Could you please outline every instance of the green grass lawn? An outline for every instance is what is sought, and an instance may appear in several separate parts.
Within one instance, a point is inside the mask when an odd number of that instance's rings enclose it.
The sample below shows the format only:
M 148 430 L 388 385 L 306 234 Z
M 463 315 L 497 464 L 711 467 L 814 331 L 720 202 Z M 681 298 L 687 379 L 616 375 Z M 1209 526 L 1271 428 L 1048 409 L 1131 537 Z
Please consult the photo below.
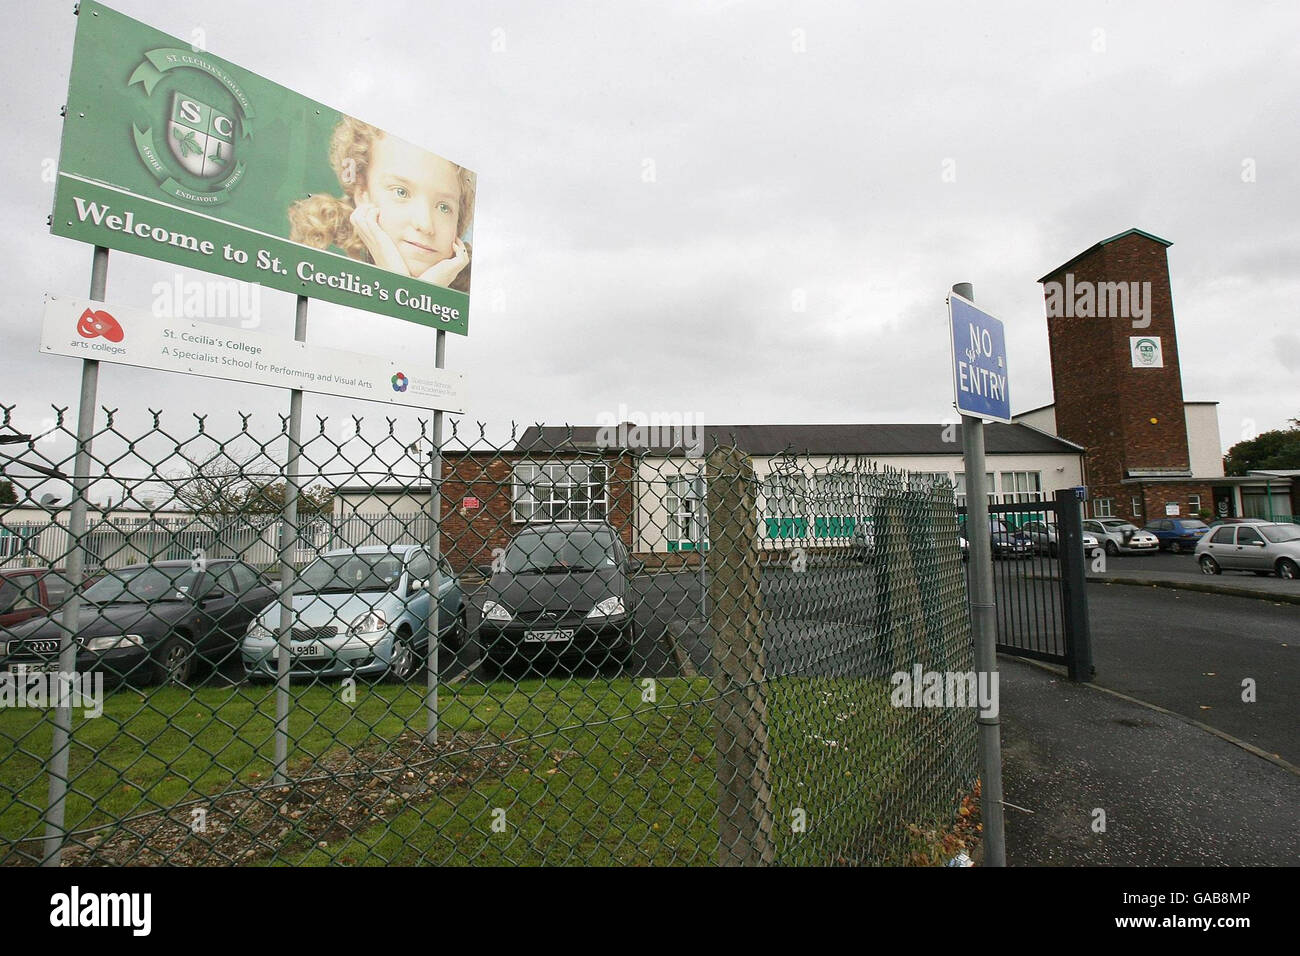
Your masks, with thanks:
M 706 678 L 657 679 L 649 702 L 641 679 L 589 677 L 462 685 L 441 688 L 442 749 L 411 775 L 417 783 L 431 773 L 437 781 L 422 792 L 403 794 L 384 783 L 385 802 L 322 842 L 304 818 L 274 832 L 275 849 L 253 855 L 247 862 L 392 864 L 713 864 L 717 855 L 717 756 L 713 690 Z M 766 686 L 775 860 L 782 863 L 899 863 L 906 849 L 906 824 L 943 824 L 973 777 L 974 722 L 955 714 L 890 708 L 887 685 L 863 680 L 802 678 L 773 681 Z M 67 827 L 76 831 L 198 799 L 197 807 L 235 788 L 258 787 L 271 779 L 274 717 L 273 687 L 241 686 L 233 688 L 119 690 L 106 698 L 103 718 L 86 720 L 75 712 Z M 396 685 L 359 685 L 355 703 L 341 701 L 339 684 L 292 688 L 290 772 L 295 779 L 325 773 L 352 750 L 383 758 L 405 731 L 424 732 L 422 688 Z M 0 862 L 20 862 L 17 844 L 41 837 L 51 725 L 49 711 L 0 710 Z M 350 801 L 365 777 L 347 777 L 334 793 Z M 185 820 L 187 807 L 171 814 Z

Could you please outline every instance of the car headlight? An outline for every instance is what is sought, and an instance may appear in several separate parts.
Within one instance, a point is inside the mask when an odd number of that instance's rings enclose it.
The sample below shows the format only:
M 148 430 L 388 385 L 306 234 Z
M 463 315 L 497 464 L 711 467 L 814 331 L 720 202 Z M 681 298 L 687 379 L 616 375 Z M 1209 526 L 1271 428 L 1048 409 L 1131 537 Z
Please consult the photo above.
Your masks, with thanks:
M 387 627 L 387 622 L 383 613 L 377 610 L 371 610 L 354 620 L 349 627 L 349 635 L 354 636 L 382 631 Z
M 136 634 L 124 634 L 122 635 L 113 635 L 90 638 L 85 642 L 85 648 L 90 651 L 103 651 L 131 647 L 143 647 L 143 638 Z
M 484 602 L 483 609 L 483 616 L 485 620 L 489 620 L 507 622 L 511 620 L 511 613 L 501 604 L 490 600 Z
M 247 638 L 259 640 L 274 640 L 276 636 L 265 624 L 261 619 L 255 619 L 250 626 L 246 634 Z
M 611 617 L 624 614 L 625 609 L 622 598 L 615 596 L 603 600 L 594 606 L 590 612 L 586 615 L 588 618 Z

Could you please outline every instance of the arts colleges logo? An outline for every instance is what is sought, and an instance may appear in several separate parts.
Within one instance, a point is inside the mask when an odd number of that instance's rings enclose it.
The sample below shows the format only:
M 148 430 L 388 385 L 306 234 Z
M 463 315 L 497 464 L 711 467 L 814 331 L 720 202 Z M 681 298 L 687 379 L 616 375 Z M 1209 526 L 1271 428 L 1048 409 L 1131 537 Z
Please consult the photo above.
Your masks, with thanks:
M 183 49 L 162 48 L 147 52 L 127 82 L 129 87 L 139 83 L 141 92 L 149 101 L 152 120 L 148 126 L 132 125 L 133 142 L 142 161 L 165 194 L 203 207 L 225 203 L 246 174 L 243 154 L 251 144 L 253 108 L 246 94 L 227 70 L 202 53 Z M 217 80 L 219 87 L 194 75 L 193 70 Z
M 88 339 L 102 336 L 109 341 L 116 343 L 123 341 L 124 333 L 118 320 L 105 310 L 92 310 L 88 308 L 83 311 L 77 325 L 77 331 L 80 336 Z

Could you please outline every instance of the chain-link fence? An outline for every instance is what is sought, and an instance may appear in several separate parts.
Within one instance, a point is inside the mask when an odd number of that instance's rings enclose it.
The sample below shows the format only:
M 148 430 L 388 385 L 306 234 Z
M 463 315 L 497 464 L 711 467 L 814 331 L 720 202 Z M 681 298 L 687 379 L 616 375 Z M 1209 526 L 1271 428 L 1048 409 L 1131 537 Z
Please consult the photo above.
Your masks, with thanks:
M 952 488 L 866 463 L 789 454 L 752 458 L 736 447 L 634 446 L 583 429 L 530 427 L 498 448 L 463 423 L 436 449 L 427 430 L 387 420 L 316 421 L 302 438 L 299 481 L 285 483 L 286 426 L 251 419 L 218 435 L 206 419 L 161 414 L 131 430 L 106 411 L 97 417 L 83 534 L 68 500 L 70 427 L 57 415 L 40 434 L 21 434 L 8 407 L 0 427 L 6 479 L 15 490 L 0 519 L 0 857 L 5 863 L 122 864 L 883 864 L 939 861 L 976 841 L 975 674 Z

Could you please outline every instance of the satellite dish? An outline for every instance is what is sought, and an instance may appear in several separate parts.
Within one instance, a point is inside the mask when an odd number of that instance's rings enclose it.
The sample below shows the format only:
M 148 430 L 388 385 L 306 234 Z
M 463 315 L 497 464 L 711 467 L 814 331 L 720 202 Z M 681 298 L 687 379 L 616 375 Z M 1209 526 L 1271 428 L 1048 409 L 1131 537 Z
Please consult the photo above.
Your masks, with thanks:
M 39 504 L 44 508 L 48 509 L 57 505 L 59 501 L 58 496 L 52 493 L 48 493 L 39 498 Z

